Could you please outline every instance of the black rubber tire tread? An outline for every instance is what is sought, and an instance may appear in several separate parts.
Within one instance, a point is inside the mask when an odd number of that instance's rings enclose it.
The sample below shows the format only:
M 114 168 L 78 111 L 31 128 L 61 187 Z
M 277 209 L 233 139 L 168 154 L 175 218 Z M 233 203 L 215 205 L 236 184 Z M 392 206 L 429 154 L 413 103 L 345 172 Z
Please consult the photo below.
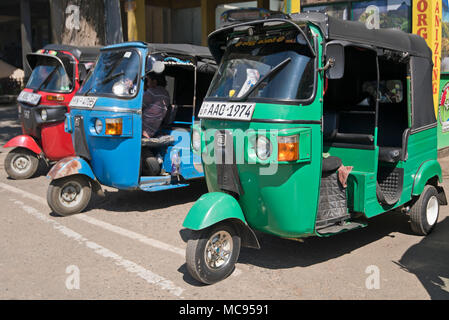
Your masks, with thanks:
M 432 196 L 438 197 L 438 193 L 435 187 L 431 185 L 426 185 L 423 191 L 416 201 L 412 206 L 410 212 L 410 218 L 411 228 L 414 233 L 424 236 L 429 234 L 433 229 L 437 223 L 438 217 L 434 225 L 430 226 L 427 221 L 426 214 L 427 204 L 429 200 Z M 438 201 L 438 216 L 439 214 L 439 203 Z
M 220 281 L 228 277 L 234 271 L 236 262 L 237 262 L 241 246 L 241 239 L 232 224 L 223 222 L 214 225 L 202 230 L 196 231 L 192 231 L 192 238 L 188 240 L 186 251 L 186 262 L 187 268 L 191 276 L 198 281 L 207 284 L 212 284 Z M 217 271 L 213 271 L 205 265 L 204 256 L 204 252 L 207 242 L 212 235 L 219 230 L 224 230 L 231 234 L 233 242 L 233 251 L 229 263 L 224 268 Z
M 16 180 L 22 180 L 30 178 L 36 174 L 39 164 L 39 160 L 35 153 L 25 148 L 18 147 L 10 151 L 7 155 L 5 159 L 4 164 L 5 170 L 9 177 Z M 23 154 L 30 159 L 30 167 L 26 172 L 22 174 L 17 174 L 12 167 L 12 162 L 14 157 L 19 154 Z
M 52 211 L 62 216 L 67 216 L 82 212 L 86 208 L 90 201 L 92 193 L 92 189 L 89 178 L 83 175 L 75 175 L 66 177 L 60 179 L 52 180 L 47 191 L 47 202 Z M 83 197 L 80 203 L 76 206 L 71 208 L 67 207 L 60 203 L 59 199 L 59 195 L 62 187 L 68 180 L 76 180 L 82 186 L 83 190 Z

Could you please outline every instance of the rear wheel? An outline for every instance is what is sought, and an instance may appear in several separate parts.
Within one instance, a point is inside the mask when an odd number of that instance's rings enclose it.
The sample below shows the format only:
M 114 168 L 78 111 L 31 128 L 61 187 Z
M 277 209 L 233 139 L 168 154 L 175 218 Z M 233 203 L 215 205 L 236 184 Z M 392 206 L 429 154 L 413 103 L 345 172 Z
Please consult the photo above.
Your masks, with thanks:
M 8 153 L 5 159 L 4 165 L 8 176 L 14 179 L 18 180 L 27 179 L 33 176 L 36 172 L 38 168 L 39 162 L 37 155 L 33 152 L 27 149 L 23 148 L 15 148 Z
M 201 282 L 207 284 L 212 284 L 227 278 L 234 270 L 240 252 L 241 240 L 231 224 L 221 223 L 199 231 L 193 231 L 193 238 L 188 240 L 186 252 L 186 258 L 187 268 L 192 277 Z
M 414 232 L 419 235 L 427 235 L 432 231 L 436 224 L 438 219 L 439 213 L 439 208 L 438 193 L 435 187 L 431 185 L 426 185 L 423 191 L 416 201 L 412 206 L 410 213 L 411 227 Z
M 89 178 L 83 175 L 76 175 L 54 180 L 50 184 L 47 193 L 47 202 L 51 209 L 56 213 L 63 216 L 71 215 L 83 211 L 87 206 L 91 198 L 92 190 Z

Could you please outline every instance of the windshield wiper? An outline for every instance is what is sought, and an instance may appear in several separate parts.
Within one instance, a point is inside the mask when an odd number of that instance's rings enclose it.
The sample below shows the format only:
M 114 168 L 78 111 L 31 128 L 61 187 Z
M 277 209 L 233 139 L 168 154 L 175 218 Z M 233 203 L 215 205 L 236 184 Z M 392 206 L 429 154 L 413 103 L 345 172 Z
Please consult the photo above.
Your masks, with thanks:
M 42 82 L 36 90 L 35 92 L 41 91 L 40 90 L 41 88 L 48 83 L 49 80 L 56 71 L 58 69 L 55 65 L 55 67 L 47 76 Z
M 272 77 L 284 68 L 292 59 L 289 57 L 277 65 L 272 69 L 264 76 L 241 97 L 235 100 L 239 100 L 243 101 L 245 100 L 266 80 Z
M 101 83 L 103 85 L 120 76 L 124 75 L 125 73 L 126 72 L 122 71 L 121 72 L 111 75 L 105 78 Z

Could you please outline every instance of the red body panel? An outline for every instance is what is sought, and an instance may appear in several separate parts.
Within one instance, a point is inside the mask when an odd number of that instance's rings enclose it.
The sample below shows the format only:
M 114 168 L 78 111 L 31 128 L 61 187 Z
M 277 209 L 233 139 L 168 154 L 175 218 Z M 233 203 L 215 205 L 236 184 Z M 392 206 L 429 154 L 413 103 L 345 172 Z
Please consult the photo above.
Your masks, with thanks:
M 48 160 L 59 160 L 63 158 L 76 155 L 75 154 L 70 134 L 64 131 L 64 122 L 54 122 L 41 125 L 41 137 L 32 137 L 25 134 L 12 139 L 3 147 L 11 147 L 18 146 L 26 148 L 38 154 L 43 154 Z M 74 58 L 76 62 L 75 75 L 75 82 L 73 91 L 65 94 L 59 93 L 51 93 L 43 91 L 34 92 L 41 95 L 41 99 L 38 105 L 55 105 L 66 106 L 68 112 L 70 111 L 69 106 L 71 100 L 80 87 L 78 72 L 78 61 Z M 53 101 L 47 100 L 47 96 L 54 96 L 63 97 L 64 99 L 60 101 Z M 33 92 L 32 89 L 25 88 L 24 91 Z M 36 142 L 37 141 L 41 142 L 41 146 Z M 63 52 L 69 55 L 72 55 L 68 52 Z
M 41 155 L 42 151 L 40 147 L 36 141 L 30 136 L 26 135 L 21 135 L 15 137 L 7 142 L 3 147 L 5 148 L 12 147 L 22 147 L 30 150 L 39 155 L 40 153 Z
M 57 122 L 59 123 L 48 124 L 42 127 L 41 134 L 42 148 L 44 152 L 46 157 L 50 160 L 59 160 L 66 157 L 75 155 L 74 149 L 72 143 L 71 135 L 64 131 L 64 122 Z

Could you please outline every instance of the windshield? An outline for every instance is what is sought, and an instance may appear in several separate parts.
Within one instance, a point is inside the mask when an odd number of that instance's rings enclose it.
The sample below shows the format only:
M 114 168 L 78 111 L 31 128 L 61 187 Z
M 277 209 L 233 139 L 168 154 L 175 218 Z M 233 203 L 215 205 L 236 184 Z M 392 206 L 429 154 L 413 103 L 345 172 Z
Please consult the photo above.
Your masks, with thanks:
M 52 92 L 69 92 L 72 90 L 73 84 L 71 77 L 67 74 L 64 68 L 57 59 L 53 58 L 43 57 L 39 57 L 28 82 L 26 86 L 28 88 L 36 90 L 40 90 Z M 68 59 L 64 57 L 60 59 L 64 62 L 63 59 Z M 69 60 L 67 64 L 70 65 Z
M 208 98 L 213 98 L 231 100 L 254 100 L 263 99 L 286 100 L 305 100 L 311 98 L 314 88 L 314 59 L 301 34 L 296 33 L 289 36 L 280 36 L 255 40 L 250 40 L 241 38 L 233 41 L 234 43 L 228 46 L 219 69 L 215 75 L 208 93 Z
M 126 49 L 122 49 L 118 50 L 111 50 L 102 52 L 94 69 L 89 75 L 79 92 L 82 95 L 112 95 L 122 97 L 133 97 L 137 92 L 140 67 L 140 60 L 139 55 L 136 50 Z

